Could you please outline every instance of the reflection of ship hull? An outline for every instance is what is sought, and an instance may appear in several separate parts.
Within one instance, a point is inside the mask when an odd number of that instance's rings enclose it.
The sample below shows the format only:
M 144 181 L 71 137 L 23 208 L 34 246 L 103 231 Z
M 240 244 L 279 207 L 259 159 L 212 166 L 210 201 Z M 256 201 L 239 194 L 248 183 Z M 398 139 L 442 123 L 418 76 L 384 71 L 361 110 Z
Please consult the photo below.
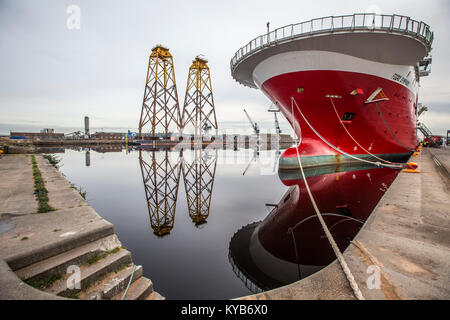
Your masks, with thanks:
M 309 275 L 329 264 L 336 258 L 319 222 L 306 191 L 304 181 L 299 180 L 283 181 L 286 185 L 292 185 L 273 211 L 260 223 L 245 227 L 234 235 L 230 243 L 230 256 L 233 262 L 246 277 L 263 289 L 270 289 L 296 281 Z M 383 169 L 368 169 L 309 176 L 308 181 L 309 185 L 325 221 L 341 251 L 345 250 L 350 240 L 354 238 L 371 212 L 395 178 L 399 171 Z

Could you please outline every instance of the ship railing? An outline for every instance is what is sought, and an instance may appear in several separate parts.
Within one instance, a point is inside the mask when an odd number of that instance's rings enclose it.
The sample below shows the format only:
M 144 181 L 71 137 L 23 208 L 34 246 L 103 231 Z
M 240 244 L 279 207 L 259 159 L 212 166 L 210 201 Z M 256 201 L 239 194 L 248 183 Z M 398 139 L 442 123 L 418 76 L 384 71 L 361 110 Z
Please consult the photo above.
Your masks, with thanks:
M 281 27 L 253 39 L 245 46 L 239 49 L 235 54 L 230 63 L 232 71 L 238 63 L 248 56 L 268 46 L 274 45 L 284 41 L 299 38 L 320 34 L 332 33 L 338 31 L 381 31 L 399 34 L 405 34 L 416 38 L 422 41 L 430 52 L 434 36 L 428 24 L 414 20 L 407 16 L 395 15 L 386 15 L 370 13 L 357 13 L 359 14 L 336 16 L 331 16 L 313 19 L 308 21 Z

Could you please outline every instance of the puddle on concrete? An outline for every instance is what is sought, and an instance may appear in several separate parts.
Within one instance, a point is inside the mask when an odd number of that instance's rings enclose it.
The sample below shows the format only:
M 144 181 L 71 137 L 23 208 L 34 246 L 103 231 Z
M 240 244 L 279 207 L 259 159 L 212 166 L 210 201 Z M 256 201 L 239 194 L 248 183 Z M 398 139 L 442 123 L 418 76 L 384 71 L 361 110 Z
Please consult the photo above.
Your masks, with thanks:
M 0 224 L 0 235 L 9 231 L 13 230 L 15 228 L 15 224 L 10 224 L 6 221 L 1 221 Z

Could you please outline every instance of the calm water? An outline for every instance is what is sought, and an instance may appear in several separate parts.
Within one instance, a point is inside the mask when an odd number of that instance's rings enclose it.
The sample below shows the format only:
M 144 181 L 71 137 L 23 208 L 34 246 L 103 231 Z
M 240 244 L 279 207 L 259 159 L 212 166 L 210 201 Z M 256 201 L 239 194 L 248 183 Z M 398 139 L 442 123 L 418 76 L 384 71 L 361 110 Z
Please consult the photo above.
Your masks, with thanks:
M 277 173 L 277 154 L 275 150 L 260 152 L 258 156 L 250 149 L 233 150 L 135 151 L 98 152 L 106 150 L 66 150 L 58 155 L 62 160 L 60 169 L 70 181 L 87 192 L 87 200 L 101 216 L 113 223 L 123 245 L 132 252 L 134 263 L 144 266 L 144 275 L 153 281 L 155 289 L 168 299 L 228 299 L 278 287 L 301 279 L 323 268 L 336 259 L 317 219 L 299 172 L 294 171 Z M 306 170 L 307 180 L 329 229 L 343 252 L 397 175 L 398 171 L 361 166 L 354 167 L 325 167 Z
M 132 252 L 134 263 L 143 265 L 144 275 L 153 281 L 155 289 L 168 299 L 227 299 L 251 293 L 233 271 L 228 255 L 230 241 L 235 232 L 245 225 L 265 218 L 269 211 L 264 204 L 278 202 L 287 189 L 273 170 L 275 159 L 275 151 L 261 151 L 258 159 L 253 159 L 253 150 L 220 150 L 208 152 L 185 150 L 182 159 L 184 166 L 183 170 L 176 168 L 180 161 L 180 152 L 146 151 L 116 152 L 76 151 L 67 149 L 56 155 L 62 159 L 60 171 L 72 182 L 87 192 L 87 200 L 101 216 L 115 225 L 115 229 L 123 245 Z M 146 194 L 145 188 L 152 193 L 156 173 L 159 194 L 157 199 Z M 151 218 L 147 204 L 147 196 L 150 201 L 151 212 L 155 212 L 155 199 L 160 202 L 160 211 Z M 172 197 L 178 181 L 178 188 L 175 212 L 171 211 Z M 203 196 L 196 208 L 195 196 L 200 186 L 204 186 Z M 189 211 L 185 183 L 188 187 L 191 206 Z M 196 169 L 194 158 L 203 156 Z M 143 163 L 144 180 L 141 168 Z M 168 207 L 164 210 L 165 200 Z M 172 166 L 172 173 L 167 168 Z M 209 215 L 205 212 L 209 207 Z

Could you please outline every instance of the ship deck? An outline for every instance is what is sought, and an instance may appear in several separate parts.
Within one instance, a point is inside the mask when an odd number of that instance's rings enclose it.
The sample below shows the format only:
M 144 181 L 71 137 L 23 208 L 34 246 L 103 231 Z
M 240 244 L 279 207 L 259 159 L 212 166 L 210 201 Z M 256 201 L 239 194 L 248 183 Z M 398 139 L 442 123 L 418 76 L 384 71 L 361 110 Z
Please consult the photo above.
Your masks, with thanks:
M 231 72 L 234 79 L 245 86 L 256 88 L 253 78 L 253 71 L 259 63 L 276 54 L 292 51 L 305 50 L 321 50 L 346 54 L 373 61 L 398 65 L 414 65 L 430 52 L 434 37 L 428 25 L 421 21 L 417 21 L 409 17 L 397 15 L 381 15 L 364 13 L 349 15 L 324 17 L 281 27 L 255 38 L 236 52 L 230 62 Z

